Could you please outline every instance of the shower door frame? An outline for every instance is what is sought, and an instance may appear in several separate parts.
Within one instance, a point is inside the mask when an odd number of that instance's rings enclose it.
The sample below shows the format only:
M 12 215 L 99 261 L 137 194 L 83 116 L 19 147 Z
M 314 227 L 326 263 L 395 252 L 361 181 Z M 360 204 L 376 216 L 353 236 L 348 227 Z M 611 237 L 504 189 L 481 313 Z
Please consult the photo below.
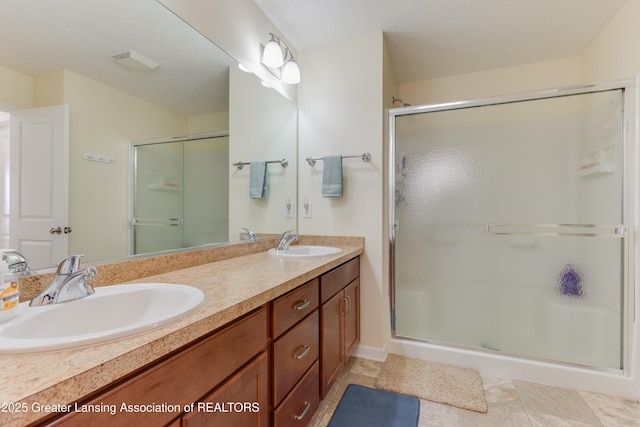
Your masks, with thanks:
M 633 327 L 635 319 L 635 279 L 634 235 L 636 230 L 636 192 L 640 190 L 638 183 L 638 155 L 637 106 L 640 102 L 638 91 L 640 77 L 633 79 L 620 80 L 604 83 L 575 85 L 487 98 L 395 108 L 388 109 L 388 183 L 387 189 L 389 262 L 389 290 L 391 330 L 391 339 L 399 338 L 411 341 L 417 341 L 474 351 L 481 353 L 497 353 L 502 356 L 540 361 L 597 371 L 619 373 L 627 377 L 631 375 L 633 336 Z M 396 138 L 396 118 L 402 116 L 462 109 L 545 99 L 607 91 L 622 90 L 622 174 L 622 222 L 625 226 L 623 237 L 622 272 L 623 279 L 621 309 L 621 369 L 600 368 L 518 354 L 431 340 L 417 339 L 396 335 L 395 314 L 396 257 L 395 246 L 396 218 L 395 214 Z

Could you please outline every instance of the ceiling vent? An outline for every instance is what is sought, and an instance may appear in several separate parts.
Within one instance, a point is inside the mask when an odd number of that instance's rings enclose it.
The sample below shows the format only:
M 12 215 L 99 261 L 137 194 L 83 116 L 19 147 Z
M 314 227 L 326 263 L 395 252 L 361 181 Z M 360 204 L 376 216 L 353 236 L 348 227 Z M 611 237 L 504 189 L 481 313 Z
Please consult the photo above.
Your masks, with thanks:
M 113 59 L 124 66 L 133 70 L 140 71 L 146 71 L 151 70 L 156 68 L 160 65 L 152 60 L 133 50 L 131 50 L 126 52 L 112 56 Z

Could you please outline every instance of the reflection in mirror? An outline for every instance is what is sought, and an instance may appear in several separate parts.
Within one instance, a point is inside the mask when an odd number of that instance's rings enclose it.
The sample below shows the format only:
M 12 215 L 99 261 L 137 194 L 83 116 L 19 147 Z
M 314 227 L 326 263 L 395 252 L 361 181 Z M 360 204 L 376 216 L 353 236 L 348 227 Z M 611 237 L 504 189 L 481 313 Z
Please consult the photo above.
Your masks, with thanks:
M 274 90 L 263 86 L 254 76 L 240 71 L 236 66 L 230 69 L 230 92 L 232 101 L 230 107 L 229 119 L 230 125 L 230 163 L 245 162 L 288 160 L 287 166 L 282 166 L 279 162 L 269 163 L 266 168 L 268 181 L 268 196 L 258 199 L 249 198 L 250 178 L 250 168 L 231 168 L 229 181 L 230 233 L 235 233 L 245 227 L 250 228 L 260 234 L 279 234 L 286 230 L 296 229 L 296 218 L 295 213 L 297 186 L 297 107 Z
M 257 140 L 248 141 L 238 129 L 254 128 L 255 116 L 241 111 L 255 102 L 244 98 L 229 109 L 229 76 L 230 68 L 236 70 L 235 62 L 212 43 L 154 0 L 131 1 L 127 0 L 59 0 L 55 2 L 36 0 L 7 0 L 0 3 L 0 37 L 13 42 L 4 44 L 0 65 L 0 77 L 5 84 L 0 85 L 0 111 L 11 113 L 44 106 L 67 105 L 69 110 L 68 155 L 68 211 L 66 220 L 60 226 L 70 228 L 73 233 L 54 236 L 68 240 L 68 253 L 85 253 L 85 262 L 120 259 L 131 253 L 130 229 L 131 225 L 129 154 L 130 141 L 222 131 L 229 131 L 229 160 L 225 168 L 229 180 L 243 179 L 232 166 L 234 149 L 242 150 L 245 142 L 254 148 Z M 268 201 L 242 202 L 242 212 L 233 211 L 237 203 L 230 203 L 229 216 L 243 219 L 240 227 L 257 228 L 260 233 L 279 233 L 285 228 L 295 228 L 295 218 L 286 219 L 294 225 L 283 227 L 285 199 L 295 199 L 295 167 L 274 178 L 274 188 Z M 11 240 L 10 211 L 18 208 L 9 204 L 8 178 L 9 126 L 0 121 L 0 148 L 2 155 L 0 181 L 0 219 L 1 247 L 21 248 L 21 242 Z M 293 130 L 293 135 L 271 135 L 260 140 L 261 157 L 282 157 L 282 146 L 270 154 L 271 145 L 285 141 L 292 145 L 291 163 L 295 163 L 295 130 L 288 119 L 281 129 Z M 160 65 L 147 70 L 131 69 L 111 56 L 134 51 Z M 248 198 L 248 188 L 230 192 L 227 187 L 228 198 L 235 199 Z M 228 240 L 237 241 L 240 230 L 235 223 L 227 229 Z M 26 253 L 34 268 L 48 267 L 52 262 L 39 263 Z M 286 194 L 275 185 L 279 179 L 287 180 Z M 277 92 L 264 90 L 269 100 L 280 96 Z M 264 107 L 259 114 L 267 114 L 280 109 Z M 187 244 L 209 243 L 189 238 Z M 295 123 L 295 105 L 288 104 Z M 276 126 L 281 116 L 267 122 Z M 250 223 L 257 217 L 260 227 Z M 276 219 L 272 226 L 264 218 Z M 244 161 L 261 160 L 242 156 Z M 58 261 L 65 254 L 50 257 Z M 254 76 L 245 75 L 259 85 Z
M 229 138 L 226 132 L 190 136 L 179 140 L 142 141 L 132 143 L 133 208 L 131 249 L 134 255 L 229 241 L 229 176 L 228 172 L 229 156 Z

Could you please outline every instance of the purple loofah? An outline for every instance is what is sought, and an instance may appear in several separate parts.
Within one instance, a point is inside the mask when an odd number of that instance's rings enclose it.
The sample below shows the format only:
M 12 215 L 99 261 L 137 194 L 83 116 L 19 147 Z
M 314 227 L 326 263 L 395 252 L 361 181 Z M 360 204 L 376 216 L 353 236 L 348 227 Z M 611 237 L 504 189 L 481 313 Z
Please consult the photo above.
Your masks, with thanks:
M 575 266 L 571 264 L 567 264 L 561 273 L 560 278 L 560 282 L 559 291 L 564 295 L 575 297 L 579 297 L 583 295 L 583 291 L 581 282 L 582 280 L 582 275 L 576 270 Z

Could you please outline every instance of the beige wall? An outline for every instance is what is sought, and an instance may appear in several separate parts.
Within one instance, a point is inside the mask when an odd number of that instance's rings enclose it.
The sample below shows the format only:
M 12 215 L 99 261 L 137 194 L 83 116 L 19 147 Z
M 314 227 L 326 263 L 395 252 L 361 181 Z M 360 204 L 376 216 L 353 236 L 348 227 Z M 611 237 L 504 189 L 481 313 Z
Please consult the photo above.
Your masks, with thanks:
M 31 76 L 17 72 L 13 70 L 6 68 L 0 66 L 0 111 L 7 111 L 15 109 L 28 108 L 33 107 L 34 97 L 33 79 Z
M 73 229 L 69 242 L 69 252 L 85 253 L 87 260 L 100 260 L 117 258 L 128 255 L 129 181 L 129 141 L 187 134 L 187 117 L 69 71 L 64 71 L 64 103 L 70 107 L 69 198 L 69 222 Z M 83 160 L 84 153 L 113 157 L 116 163 L 112 164 Z
M 193 134 L 213 132 L 229 131 L 229 111 L 214 113 L 193 116 L 189 116 L 187 125 L 189 134 Z
M 490 70 L 485 71 L 425 80 L 401 84 L 399 96 L 413 105 L 437 103 L 475 99 L 577 84 L 581 80 L 580 58 L 576 56 L 568 58 Z
M 371 350 L 371 357 L 379 357 L 379 350 L 385 347 L 388 328 L 388 311 L 385 305 L 387 290 L 384 286 L 382 237 L 383 223 L 383 179 L 384 159 L 382 142 L 383 138 L 383 35 L 377 33 L 338 44 L 300 52 L 299 61 L 303 74 L 298 94 L 299 118 L 298 176 L 299 182 L 298 201 L 299 231 L 304 234 L 364 236 L 366 246 L 361 265 L 361 281 L 362 335 L 360 353 Z M 325 198 L 321 197 L 322 161 L 311 167 L 304 159 L 310 156 L 341 155 L 356 155 L 370 151 L 372 161 L 366 164 L 359 159 L 345 159 L 343 163 L 344 190 L 342 198 Z M 312 218 L 302 218 L 303 201 L 306 197 L 312 202 Z
M 34 107 L 42 107 L 60 105 L 64 104 L 65 70 L 63 69 L 57 69 L 49 72 L 34 76 Z
M 621 10 L 606 26 L 585 50 L 581 56 L 581 62 L 583 81 L 587 82 L 633 78 L 640 73 L 640 51 L 637 44 L 640 39 L 640 0 L 629 0 Z
M 296 193 L 296 176 L 298 168 L 296 162 L 297 115 L 296 106 L 272 89 L 264 87 L 254 75 L 232 68 L 230 72 L 230 96 L 229 119 L 230 132 L 229 167 L 229 236 L 231 241 L 238 240 L 238 234 L 242 228 L 249 228 L 257 233 L 276 234 L 291 229 L 296 229 L 295 217 L 285 218 L 285 202 L 288 197 L 295 205 Z M 279 160 L 284 158 L 290 162 L 286 168 L 277 163 L 268 164 L 267 169 L 269 184 L 268 196 L 260 199 L 250 199 L 249 194 L 250 167 L 246 165 L 241 170 L 230 165 L 235 162 L 243 162 Z

